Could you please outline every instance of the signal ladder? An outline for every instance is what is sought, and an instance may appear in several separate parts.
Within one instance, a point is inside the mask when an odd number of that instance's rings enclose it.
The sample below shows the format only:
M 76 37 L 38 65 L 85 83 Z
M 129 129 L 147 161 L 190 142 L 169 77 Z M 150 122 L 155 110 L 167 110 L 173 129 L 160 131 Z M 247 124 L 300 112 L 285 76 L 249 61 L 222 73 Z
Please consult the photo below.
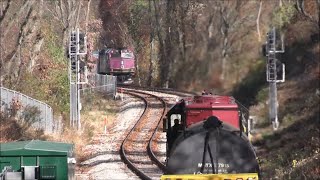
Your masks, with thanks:
M 277 80 L 277 73 L 276 60 L 277 62 L 276 56 L 276 52 L 275 41 L 276 43 L 275 37 L 273 33 L 269 33 L 267 37 L 267 50 L 268 54 L 267 65 L 267 72 L 266 70 L 267 76 L 267 82 L 276 82 Z
M 71 33 L 70 36 L 69 53 L 70 62 L 71 64 L 70 63 L 72 73 L 76 73 L 76 69 L 77 57 L 77 50 L 76 52 L 77 48 L 77 42 L 76 33 Z

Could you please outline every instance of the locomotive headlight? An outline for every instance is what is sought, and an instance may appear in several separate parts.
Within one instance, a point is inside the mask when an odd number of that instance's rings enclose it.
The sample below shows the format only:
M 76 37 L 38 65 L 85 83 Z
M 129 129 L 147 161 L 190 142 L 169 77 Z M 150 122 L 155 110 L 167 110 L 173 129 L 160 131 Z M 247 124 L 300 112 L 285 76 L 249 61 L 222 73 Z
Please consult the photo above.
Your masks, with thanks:
M 124 69 L 124 63 L 125 62 L 121 61 L 121 69 Z

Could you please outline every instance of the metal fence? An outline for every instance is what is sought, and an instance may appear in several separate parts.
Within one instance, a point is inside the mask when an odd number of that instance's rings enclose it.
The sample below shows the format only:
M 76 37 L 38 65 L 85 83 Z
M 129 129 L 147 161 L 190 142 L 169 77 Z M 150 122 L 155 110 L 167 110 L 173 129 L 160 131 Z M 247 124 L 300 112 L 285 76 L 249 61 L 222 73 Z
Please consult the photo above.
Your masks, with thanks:
M 84 88 L 82 89 L 84 92 L 89 91 L 89 92 L 98 91 L 104 94 L 109 95 L 113 95 L 113 97 L 116 93 L 116 87 L 117 77 L 115 76 L 107 75 L 93 74 L 88 77 L 88 81 L 89 87 Z
M 16 111 L 16 116 L 18 120 L 26 123 L 30 123 L 32 127 L 36 129 L 40 129 L 47 133 L 57 133 L 61 132 L 62 128 L 62 123 L 59 121 L 54 121 L 53 116 L 53 111 L 51 107 L 47 104 L 23 94 L 3 87 L 0 88 L 1 94 L 0 92 L 1 97 L 0 98 L 1 102 L 0 107 L 1 112 L 4 113 L 4 116 L 10 116 L 15 109 Z M 32 109 L 35 110 L 35 114 L 30 114 Z M 27 121 L 30 120 L 30 115 L 34 119 L 31 121 Z M 14 106 L 18 106 L 18 108 L 14 109 Z
M 89 98 L 90 100 L 91 95 L 97 93 L 109 96 L 115 96 L 116 92 L 116 82 L 117 78 L 114 76 L 106 75 L 94 74 L 90 74 L 86 77 L 88 78 L 87 82 L 79 85 L 73 84 L 71 84 L 70 95 L 70 126 L 75 127 L 76 127 L 81 130 L 81 110 L 83 105 L 82 104 L 87 100 L 83 100 Z M 81 88 L 78 89 L 77 86 Z

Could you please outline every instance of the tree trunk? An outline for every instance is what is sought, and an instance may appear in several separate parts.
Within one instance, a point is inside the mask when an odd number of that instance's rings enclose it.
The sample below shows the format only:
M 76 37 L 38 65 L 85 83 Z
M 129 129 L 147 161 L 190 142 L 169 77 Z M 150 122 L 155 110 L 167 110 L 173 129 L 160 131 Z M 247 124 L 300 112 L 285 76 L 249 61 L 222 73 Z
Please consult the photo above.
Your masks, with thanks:
M 88 0 L 87 9 L 86 13 L 85 28 L 85 34 L 87 34 L 88 30 L 88 23 L 89 19 L 90 11 L 91 0 Z
M 180 21 L 178 29 L 179 39 L 179 43 L 181 59 L 184 63 L 186 59 L 185 55 L 186 49 L 186 35 L 185 18 L 187 15 L 187 14 L 189 7 L 189 1 L 187 1 L 187 7 L 184 7 L 184 1 L 181 1 L 179 5 L 180 9 Z M 174 61 L 173 63 L 175 63 Z
M 221 68 L 222 70 L 220 79 L 223 81 L 226 77 L 227 71 L 227 60 L 228 56 L 227 49 L 228 42 L 228 38 L 226 35 L 224 38 L 222 53 L 222 68 Z
M 170 87 L 169 86 L 170 80 L 172 76 L 172 64 L 173 60 L 171 59 L 175 58 L 173 52 L 173 48 L 175 40 L 171 40 L 177 37 L 171 37 L 171 33 L 176 32 L 174 29 L 178 27 L 172 25 L 173 20 L 174 20 L 173 16 L 175 16 L 174 12 L 175 12 L 176 5 L 176 1 L 174 0 L 167 0 L 166 17 L 165 25 L 166 29 L 165 54 L 161 60 L 161 66 L 162 64 L 161 72 L 162 86 L 166 88 Z
M 153 65 L 153 46 L 154 36 L 153 38 L 154 34 L 153 29 L 150 29 L 149 37 L 150 51 L 149 68 L 147 82 L 147 86 L 151 86 L 152 82 Z M 150 27 L 153 27 L 153 19 L 151 15 L 152 13 L 151 4 L 151 0 L 148 1 L 149 8 L 148 10 L 150 15 L 149 19 L 149 23 Z
M 27 12 L 29 8 L 30 9 L 34 2 L 33 0 L 25 0 L 23 4 L 17 13 L 14 14 L 13 17 L 10 18 L 12 19 L 6 26 L 6 28 L 3 34 L 3 37 L 7 37 L 7 35 L 11 30 L 12 26 L 16 24 L 16 21 L 15 20 L 22 16 L 22 13 Z
M 80 14 L 81 10 L 82 0 L 78 0 L 77 14 L 75 22 L 75 28 L 80 28 L 79 24 Z
M 55 1 L 55 11 L 53 15 L 56 16 L 57 19 L 59 19 L 63 27 L 62 34 L 63 34 L 62 39 L 62 46 L 66 48 L 68 47 L 68 40 L 70 29 L 71 28 L 75 28 L 76 25 L 79 18 L 77 15 L 79 15 L 81 6 L 81 0 L 80 2 L 75 0 L 66 0 L 68 1 L 58 0 L 60 1 Z M 78 6 L 76 8 L 76 6 L 78 2 Z
M 166 46 L 163 40 L 161 33 L 161 29 L 159 14 L 159 10 L 156 4 L 156 0 L 153 0 L 154 9 L 155 13 L 155 23 L 157 35 L 159 42 L 160 56 L 160 60 L 161 64 L 159 64 L 160 70 L 160 85 L 162 85 L 163 77 L 163 71 L 165 62 L 164 62 L 166 58 L 166 50 L 165 52 Z
M 1 27 L 1 23 L 5 16 L 6 16 L 6 12 L 7 13 L 10 6 L 12 2 L 11 0 L 8 0 L 6 5 L 5 8 L 3 8 L 1 3 L 1 12 L 0 21 L 0 25 Z
M 34 66 L 36 61 L 37 61 L 39 52 L 40 52 L 42 46 L 44 41 L 44 38 L 42 37 L 39 38 L 37 37 L 34 42 L 33 45 L 32 51 L 30 51 L 30 58 L 28 63 L 27 70 L 28 72 L 32 72 Z M 37 16 L 39 17 L 36 21 L 32 27 L 31 33 L 32 32 L 38 31 L 39 34 L 39 24 L 41 23 L 40 19 L 42 18 L 43 10 L 43 0 L 40 0 L 40 3 L 38 3 L 38 14 Z M 37 36 L 41 36 L 38 34 L 37 34 Z
M 147 82 L 147 86 L 151 86 L 152 85 L 153 73 L 153 56 L 154 42 L 153 35 L 150 35 L 150 55 L 149 68 Z
M 261 42 L 261 38 L 260 27 L 260 18 L 262 7 L 262 0 L 260 0 L 260 3 L 258 13 L 257 20 L 256 21 L 257 27 L 258 41 Z
M 138 59 L 139 61 L 139 56 L 137 55 L 136 54 L 135 59 L 136 73 L 137 73 L 138 85 L 141 86 L 141 82 L 140 71 L 139 64 Z

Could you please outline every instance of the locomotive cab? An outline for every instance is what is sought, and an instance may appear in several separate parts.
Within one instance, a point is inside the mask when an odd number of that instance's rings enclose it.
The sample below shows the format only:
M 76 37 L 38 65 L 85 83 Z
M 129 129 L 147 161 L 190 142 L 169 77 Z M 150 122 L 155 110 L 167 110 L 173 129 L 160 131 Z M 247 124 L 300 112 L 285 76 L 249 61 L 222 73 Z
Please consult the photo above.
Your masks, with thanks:
M 166 120 L 167 126 L 166 133 L 167 131 L 168 148 L 169 149 L 171 149 L 172 145 L 177 138 L 183 133 L 184 127 L 182 123 L 181 116 L 181 114 L 173 114 L 167 119 Z
M 180 103 L 176 105 L 172 108 L 170 110 L 167 114 L 166 117 L 163 122 L 164 122 L 164 126 L 163 127 L 165 133 L 166 131 L 167 141 L 167 156 L 168 156 L 172 146 L 176 139 L 183 134 L 186 126 L 185 125 L 185 116 L 183 112 L 184 110 L 184 101 L 181 101 Z

